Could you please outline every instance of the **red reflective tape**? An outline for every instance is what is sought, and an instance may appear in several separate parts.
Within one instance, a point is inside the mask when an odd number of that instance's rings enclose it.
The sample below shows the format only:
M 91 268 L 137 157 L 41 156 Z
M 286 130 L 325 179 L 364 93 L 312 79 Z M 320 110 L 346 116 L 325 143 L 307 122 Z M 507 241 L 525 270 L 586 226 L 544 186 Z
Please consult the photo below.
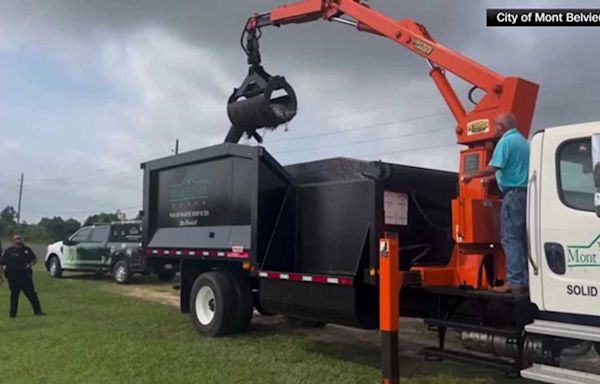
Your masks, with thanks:
M 232 258 L 237 258 L 244 259 L 249 257 L 249 254 L 246 252 L 228 252 L 226 255 L 227 257 Z
M 316 276 L 306 275 L 294 273 L 284 273 L 276 272 L 260 271 L 259 276 L 263 278 L 282 280 L 289 280 L 297 282 L 309 282 L 321 284 L 341 285 L 352 286 L 354 282 L 353 278 L 349 277 Z
M 163 255 L 186 256 L 193 256 L 224 257 L 236 259 L 246 259 L 250 257 L 250 252 L 241 252 L 210 250 L 202 250 L 180 249 L 164 249 L 146 248 L 145 252 L 149 254 Z
M 296 281 L 302 281 L 303 276 L 300 274 L 289 274 L 289 280 Z

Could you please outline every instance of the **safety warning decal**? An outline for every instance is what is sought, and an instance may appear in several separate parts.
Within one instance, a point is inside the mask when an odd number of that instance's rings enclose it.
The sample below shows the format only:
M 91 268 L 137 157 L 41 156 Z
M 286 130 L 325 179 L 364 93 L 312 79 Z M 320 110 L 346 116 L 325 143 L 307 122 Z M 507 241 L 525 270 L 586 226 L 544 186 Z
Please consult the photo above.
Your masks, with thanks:
M 413 47 L 426 55 L 430 55 L 433 52 L 434 48 L 433 46 L 420 39 L 413 39 L 412 41 Z
M 467 134 L 468 136 L 489 132 L 490 128 L 490 123 L 488 119 L 479 119 L 481 120 L 476 120 L 471 122 L 467 124 Z
M 384 191 L 384 221 L 386 225 L 408 225 L 408 198 L 407 194 L 388 191 Z

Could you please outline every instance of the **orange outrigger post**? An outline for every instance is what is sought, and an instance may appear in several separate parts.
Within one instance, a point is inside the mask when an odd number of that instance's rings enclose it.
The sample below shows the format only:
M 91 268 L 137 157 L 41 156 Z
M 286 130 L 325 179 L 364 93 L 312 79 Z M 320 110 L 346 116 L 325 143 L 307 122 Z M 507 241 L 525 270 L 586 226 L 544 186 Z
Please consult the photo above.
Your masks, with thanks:
M 399 295 L 403 282 L 403 273 L 399 271 L 399 242 L 396 234 L 386 234 L 385 238 L 380 239 L 379 250 L 379 288 L 380 328 L 382 347 L 382 371 L 384 384 L 395 384 L 399 382 L 398 349 L 399 309 Z
M 458 143 L 468 147 L 461 151 L 459 177 L 485 167 L 489 161 L 500 135 L 493 122 L 500 112 L 512 112 L 517 117 L 518 127 L 525 137 L 529 136 L 539 85 L 517 77 L 504 77 L 480 64 L 438 43 L 423 26 L 409 19 L 395 20 L 371 8 L 362 0 L 305 0 L 275 8 L 271 11 L 250 17 L 244 29 L 244 34 L 248 36 L 248 48 L 257 47 L 262 27 L 309 22 L 322 19 L 352 26 L 359 30 L 387 38 L 425 59 L 431 77 L 456 120 L 455 132 Z M 452 202 L 453 236 L 456 246 L 448 266 L 412 268 L 420 273 L 423 286 L 455 286 L 468 285 L 485 289 L 502 282 L 505 278 L 504 255 L 500 245 L 499 222 L 501 195 L 495 184 L 482 182 L 460 183 L 459 196 Z M 380 324 L 384 345 L 384 383 L 396 383 L 398 379 L 397 337 L 399 309 L 399 294 L 402 284 L 402 274 L 398 272 L 398 239 L 389 233 L 387 238 L 381 239 L 379 280 L 380 292 Z M 474 107 L 467 111 L 446 76 L 449 72 L 473 86 L 468 96 Z M 266 72 L 260 73 L 260 54 L 244 48 L 253 67 L 259 70 L 259 75 L 267 77 Z M 269 111 L 263 114 L 266 127 L 287 119 Z M 295 105 L 295 95 L 281 101 L 282 105 Z M 478 89 L 484 95 L 476 102 L 472 94 Z M 493 274 L 481 274 L 482 268 L 490 265 Z M 295 114 L 295 110 L 289 113 L 290 118 Z M 286 84 L 284 79 L 279 88 Z

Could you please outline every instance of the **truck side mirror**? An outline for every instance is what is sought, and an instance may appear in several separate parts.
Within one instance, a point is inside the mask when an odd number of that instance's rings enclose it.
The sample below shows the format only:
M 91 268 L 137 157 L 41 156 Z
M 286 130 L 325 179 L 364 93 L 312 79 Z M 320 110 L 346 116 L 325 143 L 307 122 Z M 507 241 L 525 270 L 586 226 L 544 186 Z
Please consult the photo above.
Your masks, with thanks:
M 63 240 L 63 245 L 66 246 L 74 246 L 78 244 L 78 242 L 72 239 L 68 238 L 67 238 Z
M 597 216 L 600 217 L 600 134 L 593 134 L 592 137 L 592 155 L 593 173 L 594 183 L 596 190 L 594 198 L 594 204 L 596 211 Z

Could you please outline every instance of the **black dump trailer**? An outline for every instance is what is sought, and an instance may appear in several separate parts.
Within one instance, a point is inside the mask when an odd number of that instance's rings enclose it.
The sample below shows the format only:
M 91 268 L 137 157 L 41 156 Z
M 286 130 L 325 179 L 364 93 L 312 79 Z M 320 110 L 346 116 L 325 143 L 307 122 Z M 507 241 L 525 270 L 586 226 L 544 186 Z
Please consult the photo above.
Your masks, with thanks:
M 379 306 L 376 273 L 379 261 L 379 240 L 388 232 L 398 234 L 400 241 L 400 269 L 407 271 L 414 265 L 446 265 L 452 252 L 451 225 L 451 200 L 457 195 L 457 174 L 386 163 L 339 158 L 310 162 L 283 167 L 263 148 L 226 143 L 144 163 L 144 246 L 148 258 L 179 263 L 181 274 L 181 310 L 185 313 L 191 312 L 191 318 L 199 332 L 213 337 L 246 330 L 254 308 L 264 314 L 281 314 L 290 318 L 323 323 L 328 322 L 368 329 L 378 327 Z M 404 287 L 401 296 L 403 315 L 425 316 L 430 309 L 421 291 Z M 404 285 L 419 285 L 417 273 L 414 281 Z

